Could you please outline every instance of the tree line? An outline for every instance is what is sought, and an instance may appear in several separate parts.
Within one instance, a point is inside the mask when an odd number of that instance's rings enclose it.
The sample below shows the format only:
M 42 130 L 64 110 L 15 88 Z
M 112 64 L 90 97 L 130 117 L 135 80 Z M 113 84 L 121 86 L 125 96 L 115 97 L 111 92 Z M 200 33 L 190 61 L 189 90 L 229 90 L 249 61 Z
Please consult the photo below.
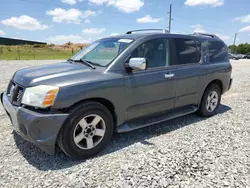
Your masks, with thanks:
M 246 43 L 245 44 L 233 45 L 228 46 L 228 47 L 231 51 L 233 53 L 248 55 L 250 55 L 250 44 Z

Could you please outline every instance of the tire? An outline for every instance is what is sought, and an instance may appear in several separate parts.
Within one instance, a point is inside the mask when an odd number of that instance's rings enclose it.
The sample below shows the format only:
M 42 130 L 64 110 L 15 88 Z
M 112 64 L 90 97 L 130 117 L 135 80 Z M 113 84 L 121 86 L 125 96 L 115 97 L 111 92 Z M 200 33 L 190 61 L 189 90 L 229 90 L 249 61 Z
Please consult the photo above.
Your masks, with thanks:
M 199 107 L 198 112 L 199 115 L 205 117 L 210 117 L 216 114 L 220 105 L 221 99 L 221 91 L 220 87 L 216 84 L 211 84 L 213 85 L 208 86 L 204 93 Z M 217 103 L 215 103 L 215 98 L 213 98 L 214 100 L 209 103 L 210 108 L 206 108 L 208 107 L 207 101 L 209 100 L 208 97 L 210 97 L 210 100 L 213 95 L 212 94 L 216 95 L 215 93 L 217 93 L 217 99 Z M 211 104 L 212 102 L 212 106 Z
M 86 102 L 77 106 L 71 110 L 69 116 L 63 125 L 59 133 L 57 141 L 58 145 L 64 153 L 71 157 L 75 159 L 84 159 L 95 156 L 97 154 L 105 148 L 111 139 L 113 134 L 114 126 L 114 122 L 113 117 L 110 111 L 103 105 L 99 103 L 95 102 Z M 94 123 L 94 118 L 96 120 Z M 90 141 L 92 137 L 92 142 Z

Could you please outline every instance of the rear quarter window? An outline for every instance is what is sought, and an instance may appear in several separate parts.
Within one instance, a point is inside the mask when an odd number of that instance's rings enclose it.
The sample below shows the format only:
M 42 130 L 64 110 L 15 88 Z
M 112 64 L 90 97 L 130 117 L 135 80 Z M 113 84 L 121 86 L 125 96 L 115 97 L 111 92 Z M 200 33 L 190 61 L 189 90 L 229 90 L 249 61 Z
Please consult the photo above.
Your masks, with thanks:
M 208 41 L 207 44 L 208 44 L 209 54 L 209 58 L 211 63 L 220 62 L 224 62 L 229 60 L 228 53 L 226 45 L 222 42 L 218 41 Z

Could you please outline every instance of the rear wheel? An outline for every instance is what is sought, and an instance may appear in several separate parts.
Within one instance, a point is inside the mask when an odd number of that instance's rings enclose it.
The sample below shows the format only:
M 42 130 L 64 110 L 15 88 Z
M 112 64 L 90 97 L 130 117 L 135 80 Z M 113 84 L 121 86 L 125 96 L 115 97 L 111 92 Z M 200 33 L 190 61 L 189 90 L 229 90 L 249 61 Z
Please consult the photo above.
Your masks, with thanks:
M 71 157 L 78 159 L 82 159 L 92 157 L 101 151 L 108 143 L 112 137 L 114 125 L 113 117 L 109 110 L 103 105 L 99 103 L 95 102 L 87 102 L 78 106 L 72 110 L 70 115 L 63 126 L 59 134 L 58 139 L 58 145 L 65 153 Z
M 208 117 L 213 116 L 218 110 L 220 104 L 221 98 L 221 90 L 219 86 L 215 84 L 213 84 L 209 86 L 205 91 L 202 98 L 198 112 L 201 116 Z

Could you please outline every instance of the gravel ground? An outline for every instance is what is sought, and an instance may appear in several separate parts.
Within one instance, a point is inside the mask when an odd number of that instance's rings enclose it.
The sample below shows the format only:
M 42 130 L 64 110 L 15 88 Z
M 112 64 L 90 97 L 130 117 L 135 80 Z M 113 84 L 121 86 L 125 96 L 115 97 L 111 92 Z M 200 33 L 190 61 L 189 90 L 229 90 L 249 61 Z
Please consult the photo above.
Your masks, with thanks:
M 234 83 L 232 89 L 223 96 L 219 114 L 210 118 L 201 118 L 193 114 L 179 118 L 163 123 L 128 133 L 115 135 L 113 140 L 104 152 L 96 157 L 85 161 L 73 161 L 58 150 L 55 156 L 50 156 L 31 144 L 25 141 L 13 132 L 9 120 L 2 107 L 0 109 L 0 187 L 127 187 L 232 187 L 250 187 L 250 81 L 250 61 L 232 61 Z M 0 61 L 0 91 L 4 91 L 15 70 L 26 67 L 54 62 L 55 61 Z

